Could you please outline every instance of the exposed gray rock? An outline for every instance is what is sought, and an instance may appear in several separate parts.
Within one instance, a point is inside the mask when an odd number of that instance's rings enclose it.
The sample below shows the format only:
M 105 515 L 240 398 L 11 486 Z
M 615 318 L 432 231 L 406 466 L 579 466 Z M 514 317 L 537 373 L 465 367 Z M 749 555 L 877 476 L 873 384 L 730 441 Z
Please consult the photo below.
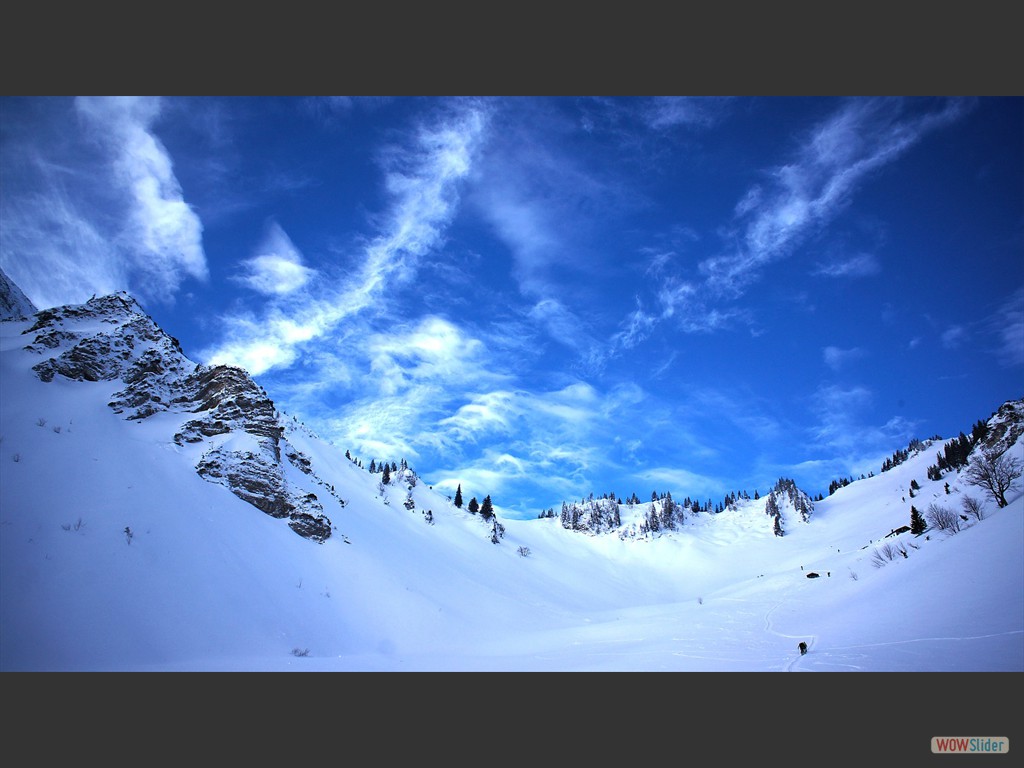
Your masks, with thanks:
M 992 452 L 998 455 L 1004 452 L 1017 441 L 1024 432 L 1024 399 L 1005 401 L 987 422 L 988 429 L 982 442 L 985 450 Z
M 292 531 L 322 544 L 331 534 L 332 525 L 315 493 L 288 484 L 286 469 L 290 465 L 325 489 L 344 506 L 344 502 L 316 474 L 310 459 L 289 445 L 285 445 L 286 463 L 282 458 L 285 427 L 272 400 L 243 369 L 227 365 L 199 366 L 185 356 L 178 341 L 161 330 L 128 293 L 93 298 L 83 305 L 67 305 L 35 313 L 35 323 L 23 333 L 35 335 L 25 349 L 48 356 L 32 368 L 40 379 L 49 383 L 58 375 L 74 381 L 119 382 L 124 386 L 114 392 L 108 406 L 128 420 L 142 420 L 163 412 L 186 416 L 171 438 L 179 446 L 210 443 L 196 465 L 196 472 L 206 480 L 224 485 L 240 498 L 270 516 L 288 520 Z M 223 437 L 235 433 L 254 437 L 252 451 L 223 449 Z
M 215 448 L 203 454 L 196 467 L 198 474 L 206 479 L 226 486 L 236 495 L 272 517 L 279 518 L 288 517 L 295 508 L 288 498 L 280 463 L 273 460 L 272 448 L 261 445 L 260 452 L 244 451 L 231 451 Z

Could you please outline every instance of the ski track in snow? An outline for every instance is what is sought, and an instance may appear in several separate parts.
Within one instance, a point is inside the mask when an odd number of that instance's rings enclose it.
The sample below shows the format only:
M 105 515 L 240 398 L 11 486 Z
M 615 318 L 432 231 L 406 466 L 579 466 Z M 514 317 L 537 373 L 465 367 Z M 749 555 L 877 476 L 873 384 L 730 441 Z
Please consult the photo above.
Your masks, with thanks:
M 764 616 L 765 626 L 765 630 L 779 637 L 790 639 L 800 639 L 806 641 L 808 646 L 807 651 L 809 654 L 816 644 L 817 636 L 813 635 L 793 635 L 782 633 L 774 629 L 771 620 L 771 614 L 785 602 L 781 599 L 767 611 Z M 804 656 L 798 652 L 798 655 L 786 663 L 783 669 L 787 672 L 791 672 Z
M 970 641 L 1024 634 L 1023 630 L 1011 630 L 1009 631 L 972 636 L 950 637 L 926 637 L 886 642 L 858 644 L 847 646 L 832 646 L 831 650 L 854 650 L 864 648 L 904 645 L 925 642 L 955 642 Z

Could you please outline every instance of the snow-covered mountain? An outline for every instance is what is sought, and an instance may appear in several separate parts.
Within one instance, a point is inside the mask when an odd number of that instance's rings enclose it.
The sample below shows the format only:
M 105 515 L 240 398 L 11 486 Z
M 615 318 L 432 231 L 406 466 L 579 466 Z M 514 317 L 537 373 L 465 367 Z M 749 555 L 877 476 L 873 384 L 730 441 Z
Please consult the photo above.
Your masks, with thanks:
M 7 286 L 0 326 L 0 670 L 339 670 L 1024 671 L 1024 496 L 1019 478 L 1006 490 L 1006 507 L 968 476 L 986 455 L 1007 465 L 1024 457 L 1024 400 L 1009 401 L 988 419 L 963 466 L 934 469 L 941 443 L 921 443 L 895 466 L 814 500 L 785 477 L 762 493 L 731 495 L 720 509 L 694 500 L 587 498 L 532 520 L 506 520 L 472 513 L 423 483 L 399 457 L 387 457 L 387 473 L 375 471 L 282 412 L 243 369 L 198 365 L 124 292 L 38 312 Z M 922 534 L 909 532 L 912 507 L 931 523 Z
M 37 311 L 36 307 L 13 281 L 0 268 L 0 319 L 20 319 L 33 314 Z

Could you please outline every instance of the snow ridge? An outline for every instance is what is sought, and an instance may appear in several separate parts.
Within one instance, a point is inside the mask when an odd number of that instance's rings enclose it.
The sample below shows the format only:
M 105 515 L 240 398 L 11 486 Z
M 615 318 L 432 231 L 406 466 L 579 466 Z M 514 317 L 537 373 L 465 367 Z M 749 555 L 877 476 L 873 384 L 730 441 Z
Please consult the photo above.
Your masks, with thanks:
M 23 319 L 29 317 L 37 311 L 36 307 L 13 281 L 0 268 L 0 319 Z

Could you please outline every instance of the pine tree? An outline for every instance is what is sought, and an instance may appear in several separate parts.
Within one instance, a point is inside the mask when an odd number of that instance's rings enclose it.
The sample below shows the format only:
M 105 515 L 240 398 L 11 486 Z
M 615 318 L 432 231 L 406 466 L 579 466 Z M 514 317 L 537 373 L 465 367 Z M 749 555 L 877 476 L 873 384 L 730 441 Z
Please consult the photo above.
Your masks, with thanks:
M 457 508 L 461 508 L 463 504 L 463 501 L 461 489 L 461 484 L 459 484 L 456 492 L 454 500 L 454 504 Z
M 386 462 L 382 465 L 383 467 L 383 471 L 381 482 L 386 485 L 390 483 L 391 476 L 391 472 L 387 463 Z
M 484 499 L 479 511 L 479 513 L 483 519 L 488 520 L 494 517 L 493 507 L 492 506 L 491 498 L 488 494 Z
M 470 513 L 474 515 L 478 513 L 480 508 L 477 500 L 474 495 L 469 502 L 467 508 Z
M 910 529 L 911 533 L 916 535 L 924 532 L 927 527 L 925 520 L 919 511 L 912 504 L 910 512 Z
M 647 526 L 649 530 L 654 533 L 658 532 L 660 529 L 660 522 L 657 510 L 653 501 L 652 500 L 647 517 Z
M 775 536 L 782 537 L 784 534 L 781 522 L 781 516 L 776 515 L 774 521 L 773 532 Z
M 374 459 L 371 459 L 371 463 L 369 467 L 369 471 L 371 474 L 376 473 L 376 464 Z
M 675 529 L 674 515 L 675 511 L 675 504 L 671 496 L 670 492 L 667 492 L 663 500 L 660 516 L 660 527 L 663 529 Z

